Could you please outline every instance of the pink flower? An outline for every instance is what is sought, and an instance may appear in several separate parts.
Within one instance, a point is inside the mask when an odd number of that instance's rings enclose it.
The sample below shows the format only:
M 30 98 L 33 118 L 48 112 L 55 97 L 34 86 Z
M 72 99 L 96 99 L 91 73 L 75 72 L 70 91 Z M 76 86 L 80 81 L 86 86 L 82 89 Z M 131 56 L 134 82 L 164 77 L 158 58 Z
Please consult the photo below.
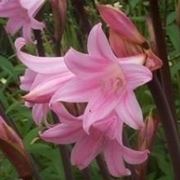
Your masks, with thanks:
M 27 103 L 28 107 L 32 107 L 32 112 L 33 118 L 36 124 L 39 125 L 46 116 L 49 110 L 49 106 L 48 104 L 51 97 L 55 92 L 55 91 L 60 89 L 64 84 L 64 83 L 70 79 L 73 75 L 66 67 L 64 63 L 64 59 L 61 57 L 57 58 L 41 57 L 34 56 L 21 51 L 21 48 L 25 45 L 26 41 L 22 38 L 20 38 L 16 40 L 15 44 L 18 58 L 28 67 L 25 72 L 25 73 L 20 79 L 21 83 L 20 88 L 23 90 L 29 92 L 23 97 L 26 101 L 26 105 Z
M 61 89 L 62 86 L 69 80 L 73 77 L 73 74 L 69 71 L 64 62 L 64 58 L 62 57 L 40 57 L 31 55 L 21 51 L 21 48 L 25 45 L 26 41 L 22 38 L 18 38 L 15 43 L 16 48 L 17 52 L 17 56 L 20 61 L 28 67 L 28 69 L 36 73 L 37 73 L 32 84 L 28 94 L 23 97 L 26 101 L 38 103 L 48 103 L 55 91 Z
M 75 143 L 75 144 L 72 150 L 71 157 L 71 164 L 76 165 L 81 169 L 86 168 L 91 162 L 99 153 L 103 153 L 108 168 L 110 173 L 114 176 L 119 176 L 130 175 L 131 172 L 125 166 L 124 161 L 130 164 L 139 164 L 143 162 L 147 159 L 148 152 L 147 150 L 141 151 L 137 151 L 130 149 L 126 147 L 122 144 L 122 136 L 123 122 L 116 120 L 118 119 L 117 114 L 113 113 L 98 123 L 96 123 L 91 127 L 89 135 L 83 130 L 82 123 L 83 116 L 78 117 L 74 117 L 67 112 L 63 106 L 58 104 L 52 105 L 53 110 L 58 116 L 61 122 L 53 127 L 47 130 L 40 135 L 42 139 L 46 141 L 51 142 L 58 144 L 68 144 Z
M 33 103 L 25 102 L 26 106 L 31 107 L 32 107 L 32 116 L 34 121 L 37 125 L 41 125 L 39 124 L 41 123 L 43 119 L 45 119 L 49 110 L 49 106 L 48 103 Z M 24 75 L 20 77 L 20 83 L 21 81 L 20 88 L 21 89 L 28 92 L 29 91 L 30 91 L 33 84 L 36 78 L 37 74 L 37 73 L 34 72 L 29 69 L 26 69 L 25 73 Z
M 147 61 L 146 59 L 145 65 L 151 70 L 155 70 L 161 67 L 162 66 L 162 62 L 152 51 L 149 47 L 149 46 L 146 40 L 139 32 L 135 26 L 129 18 L 122 11 L 115 8 L 110 5 L 97 5 L 98 9 L 103 20 L 108 24 L 110 28 L 110 33 L 109 31 L 110 36 L 109 38 L 111 46 L 113 50 L 118 57 L 123 57 L 130 56 L 145 52 L 147 56 Z
M 31 33 L 32 29 L 35 29 L 42 30 L 44 26 L 44 24 L 38 21 L 34 18 L 39 10 L 42 6 L 45 1 L 43 0 L 2 0 L 0 3 L 0 17 L 8 18 L 8 21 L 6 27 L 7 32 L 13 35 L 19 30 L 22 28 L 23 36 L 26 40 L 31 41 L 31 37 L 32 37 Z
M 65 62 L 70 70 L 76 75 L 74 78 L 65 84 L 63 88 L 55 93 L 52 98 L 50 103 L 54 103 L 58 101 L 77 102 L 88 102 L 85 112 L 83 124 L 84 128 L 87 132 L 92 124 L 99 120 L 103 119 L 108 115 L 114 110 L 115 110 L 121 120 L 133 128 L 137 129 L 143 127 L 143 118 L 141 109 L 138 103 L 134 94 L 133 90 L 151 80 L 152 74 L 149 69 L 141 65 L 145 58 L 143 54 L 140 54 L 136 56 L 123 58 L 117 58 L 113 53 L 103 32 L 101 28 L 101 24 L 97 24 L 91 31 L 88 40 L 88 54 L 84 54 L 77 51 L 73 49 L 70 49 L 65 56 Z

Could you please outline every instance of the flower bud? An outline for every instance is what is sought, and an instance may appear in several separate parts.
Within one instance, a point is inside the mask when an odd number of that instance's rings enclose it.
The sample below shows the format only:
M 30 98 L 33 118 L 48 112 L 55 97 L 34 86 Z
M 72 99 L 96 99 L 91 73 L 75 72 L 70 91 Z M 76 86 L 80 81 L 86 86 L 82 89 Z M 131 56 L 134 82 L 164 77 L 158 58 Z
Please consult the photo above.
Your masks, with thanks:
M 25 150 L 23 143 L 21 139 L 12 128 L 8 125 L 6 123 L 0 115 L 0 133 L 1 131 L 0 138 L 0 148 L 6 156 L 11 162 L 15 167 L 20 177 L 24 179 L 25 178 L 32 178 L 32 168 L 31 163 L 29 159 L 28 155 Z

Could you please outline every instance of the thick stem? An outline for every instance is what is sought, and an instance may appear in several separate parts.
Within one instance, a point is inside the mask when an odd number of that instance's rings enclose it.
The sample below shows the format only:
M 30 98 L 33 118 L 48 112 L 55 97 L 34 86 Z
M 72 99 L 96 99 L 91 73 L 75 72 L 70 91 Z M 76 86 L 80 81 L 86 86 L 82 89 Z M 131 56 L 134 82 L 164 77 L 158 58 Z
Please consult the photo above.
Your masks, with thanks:
M 103 178 L 103 180 L 112 180 L 112 179 L 108 171 L 107 167 L 103 158 L 101 155 L 98 155 L 96 158 L 97 163 L 100 169 L 101 174 Z
M 62 161 L 64 169 L 65 177 L 66 180 L 75 180 L 73 176 L 72 168 L 70 160 L 70 154 L 69 147 L 64 145 L 58 145 L 59 150 L 61 154 Z M 59 122 L 58 118 L 54 112 L 52 112 L 54 122 L 58 123 Z
M 86 3 L 85 1 L 79 0 L 71 0 L 73 7 L 75 16 L 79 29 L 77 32 L 77 36 L 79 37 L 79 43 L 83 49 L 86 49 L 85 46 L 84 42 L 86 42 L 87 35 L 89 34 L 91 27 L 91 25 L 88 19 L 88 15 L 84 7 Z
M 88 16 L 86 12 L 84 7 L 85 3 L 85 1 L 79 0 L 72 0 L 72 4 L 74 8 L 77 20 L 80 26 L 81 31 L 82 29 L 83 34 L 86 34 L 86 36 L 89 32 L 91 28 L 91 26 L 88 20 Z
M 68 146 L 63 145 L 59 145 L 59 147 L 60 151 L 63 164 L 64 168 L 64 172 L 65 174 L 66 180 L 75 180 L 73 176 L 71 163 L 70 162 L 70 154 Z
M 171 78 L 167 55 L 167 50 L 165 38 L 165 32 L 163 31 L 161 19 L 159 11 L 158 0 L 149 0 L 150 4 L 150 15 L 152 19 L 152 22 L 155 35 L 156 47 L 158 55 L 162 60 L 163 62 L 163 66 L 161 70 L 160 69 L 161 79 L 162 85 L 164 90 L 167 97 L 168 102 L 170 106 L 175 122 L 173 123 L 176 123 L 176 112 L 174 100 L 173 95 L 173 91 Z
M 165 94 L 160 84 L 156 75 L 155 73 L 153 79 L 149 84 L 149 88 L 151 92 L 158 110 L 162 124 L 164 128 L 165 133 L 167 140 L 168 147 L 172 162 L 174 172 L 175 176 L 175 179 L 178 180 L 180 179 L 180 173 L 179 169 L 180 157 L 180 142 L 178 134 L 174 121 L 173 115 L 167 99 Z

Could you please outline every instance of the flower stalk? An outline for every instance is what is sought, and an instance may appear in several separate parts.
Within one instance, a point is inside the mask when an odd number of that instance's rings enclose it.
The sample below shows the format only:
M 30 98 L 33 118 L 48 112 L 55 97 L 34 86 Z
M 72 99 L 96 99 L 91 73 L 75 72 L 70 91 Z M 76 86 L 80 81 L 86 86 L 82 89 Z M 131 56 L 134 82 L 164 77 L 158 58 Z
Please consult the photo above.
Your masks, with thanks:
M 152 94 L 155 103 L 159 112 L 160 117 L 162 124 L 164 128 L 165 133 L 167 140 L 168 147 L 171 158 L 175 176 L 175 179 L 178 180 L 180 179 L 179 163 L 180 161 L 180 143 L 178 133 L 176 127 L 174 118 L 165 93 L 161 86 L 156 74 L 154 74 L 154 77 L 152 81 L 150 82 L 149 83 L 149 88 Z
M 163 31 L 162 24 L 159 11 L 158 1 L 156 0 L 150 0 L 150 15 L 152 20 L 153 30 L 154 28 L 155 40 L 156 48 L 159 58 L 161 58 L 163 62 L 163 65 L 160 71 L 160 77 L 161 83 L 165 93 L 171 109 L 174 118 L 174 122 L 176 125 L 176 113 L 173 95 L 172 83 L 171 78 L 169 64 L 167 56 L 167 49 L 165 39 L 165 32 Z

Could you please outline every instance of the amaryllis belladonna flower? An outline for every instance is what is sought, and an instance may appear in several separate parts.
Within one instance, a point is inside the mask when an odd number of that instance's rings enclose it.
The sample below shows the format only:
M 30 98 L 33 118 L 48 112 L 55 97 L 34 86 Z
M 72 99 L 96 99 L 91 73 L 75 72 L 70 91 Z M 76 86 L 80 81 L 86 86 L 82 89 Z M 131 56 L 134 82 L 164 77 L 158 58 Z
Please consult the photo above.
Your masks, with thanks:
M 46 0 L 2 0 L 0 3 L 0 17 L 8 18 L 8 21 L 6 27 L 7 32 L 13 35 L 19 30 L 22 29 L 22 33 L 24 38 L 29 41 L 31 41 L 32 35 L 32 29 L 35 29 L 42 30 L 44 26 L 45 25 L 41 22 L 40 22 L 34 18 L 39 10 L 42 6 L 45 1 Z
M 32 107 L 32 115 L 33 119 L 38 126 L 42 121 L 44 119 L 45 119 L 47 114 L 49 110 L 49 106 L 48 103 L 33 103 L 25 102 L 25 105 L 28 107 Z M 37 75 L 38 74 L 29 69 L 26 69 L 24 75 L 20 77 L 20 89 L 24 90 L 24 91 L 28 92 L 30 91 L 33 84 L 36 78 Z
M 57 91 L 52 98 L 50 103 L 54 103 L 58 101 L 75 102 L 88 102 L 87 106 L 84 113 L 84 117 L 83 126 L 87 133 L 92 124 L 99 120 L 103 119 L 110 113 L 114 110 L 118 115 L 120 119 L 131 127 L 137 129 L 143 127 L 143 118 L 141 109 L 137 101 L 133 90 L 151 80 L 152 74 L 149 69 L 142 65 L 145 58 L 144 54 L 140 54 L 136 56 L 123 58 L 118 58 L 114 55 L 104 34 L 101 28 L 101 24 L 97 24 L 92 29 L 88 38 L 88 54 L 84 54 L 77 51 L 73 49 L 70 49 L 65 56 L 65 62 L 68 68 L 74 73 L 75 77 L 68 81 L 61 90 Z
M 81 169 L 86 168 L 91 162 L 99 153 L 103 153 L 109 172 L 114 176 L 119 176 L 130 175 L 130 170 L 125 167 L 124 161 L 130 164 L 139 164 L 143 162 L 147 159 L 148 150 L 140 151 L 136 151 L 131 149 L 124 146 L 122 142 L 122 137 L 123 123 L 117 120 L 118 116 L 114 113 L 111 114 L 101 121 L 96 123 L 91 127 L 89 136 L 85 131 L 82 126 L 83 116 L 74 117 L 68 113 L 62 105 L 58 104 L 54 104 L 52 107 L 53 111 L 57 114 L 61 122 L 53 127 L 45 131 L 39 136 L 46 141 L 51 142 L 57 144 L 68 144 L 75 143 L 71 153 L 71 163 L 77 166 Z
M 109 36 L 110 43 L 113 50 L 118 57 L 123 57 L 135 55 L 144 52 L 147 56 L 145 63 L 146 66 L 151 70 L 155 70 L 161 67 L 162 65 L 162 61 L 153 53 L 148 44 L 146 40 L 139 32 L 136 27 L 130 19 L 122 11 L 115 8 L 110 5 L 97 5 L 98 9 L 102 18 L 109 26 L 110 27 Z
M 64 62 L 64 58 L 62 57 L 40 57 L 31 55 L 22 51 L 21 48 L 25 45 L 26 41 L 22 38 L 18 38 L 15 43 L 17 54 L 18 59 L 25 65 L 27 66 L 29 70 L 34 71 L 32 72 L 37 73 L 31 86 L 28 94 L 23 97 L 27 101 L 37 103 L 48 103 L 55 91 L 60 89 L 64 84 L 66 82 L 71 79 L 74 75 L 69 71 Z

